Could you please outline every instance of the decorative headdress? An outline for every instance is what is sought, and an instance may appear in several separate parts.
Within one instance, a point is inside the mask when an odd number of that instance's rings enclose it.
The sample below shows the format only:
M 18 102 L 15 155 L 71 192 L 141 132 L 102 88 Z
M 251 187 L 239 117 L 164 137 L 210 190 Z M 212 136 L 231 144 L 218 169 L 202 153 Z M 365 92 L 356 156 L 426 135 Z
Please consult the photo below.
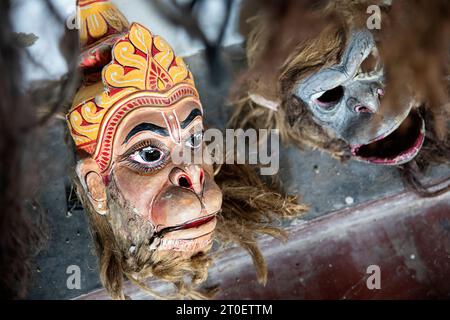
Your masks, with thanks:
M 80 30 L 81 59 L 79 64 L 83 72 L 83 83 L 76 96 L 67 117 L 68 124 L 77 149 L 91 155 L 104 173 L 109 167 L 116 129 L 123 118 L 131 111 L 144 106 L 167 107 L 186 97 L 194 98 L 200 103 L 192 75 L 182 58 L 176 56 L 167 42 L 159 36 L 154 35 L 145 27 L 137 23 L 129 24 L 114 4 L 107 0 L 78 0 L 77 5 Z

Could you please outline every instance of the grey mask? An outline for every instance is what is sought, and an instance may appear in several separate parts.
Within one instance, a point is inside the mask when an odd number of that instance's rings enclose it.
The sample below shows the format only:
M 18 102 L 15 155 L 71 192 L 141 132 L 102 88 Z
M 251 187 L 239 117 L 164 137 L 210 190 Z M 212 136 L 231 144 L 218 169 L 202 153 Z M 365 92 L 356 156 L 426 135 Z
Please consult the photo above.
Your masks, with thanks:
M 355 158 L 362 161 L 379 164 L 395 165 L 407 162 L 414 158 L 421 148 L 424 138 L 424 122 L 417 112 L 413 110 L 414 100 L 406 101 L 402 110 L 394 114 L 383 114 L 380 109 L 380 100 L 384 94 L 384 73 L 378 58 L 378 53 L 373 36 L 368 30 L 353 32 L 339 64 L 324 68 L 302 80 L 295 86 L 293 94 L 306 105 L 315 122 L 324 128 L 334 136 L 346 142 L 350 147 Z

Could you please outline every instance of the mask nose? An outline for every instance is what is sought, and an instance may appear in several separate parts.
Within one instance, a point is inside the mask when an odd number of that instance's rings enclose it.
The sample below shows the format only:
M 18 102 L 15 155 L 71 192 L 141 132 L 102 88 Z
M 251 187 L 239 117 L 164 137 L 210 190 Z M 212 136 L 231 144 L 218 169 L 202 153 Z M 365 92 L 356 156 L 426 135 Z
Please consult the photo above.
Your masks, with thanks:
M 378 87 L 374 89 L 371 85 L 365 88 L 359 85 L 353 93 L 353 98 L 349 98 L 349 108 L 357 113 L 368 113 L 373 114 L 377 113 L 380 107 L 380 99 L 384 94 L 384 89 Z
M 204 187 L 204 169 L 197 165 L 190 165 L 183 168 L 177 167 L 172 170 L 169 176 L 170 182 L 175 186 L 191 190 L 201 197 Z

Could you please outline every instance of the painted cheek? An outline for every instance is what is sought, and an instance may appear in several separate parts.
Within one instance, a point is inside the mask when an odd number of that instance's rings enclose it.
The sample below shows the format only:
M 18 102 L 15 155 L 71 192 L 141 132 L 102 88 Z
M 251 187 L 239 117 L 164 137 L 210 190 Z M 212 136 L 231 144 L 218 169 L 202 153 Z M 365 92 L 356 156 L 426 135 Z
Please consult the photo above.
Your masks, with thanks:
M 122 168 L 115 171 L 115 179 L 117 187 L 127 202 L 133 209 L 135 213 L 150 219 L 149 213 L 153 200 L 157 195 L 159 191 L 163 188 L 164 184 L 167 179 L 163 179 L 163 175 L 159 176 L 160 175 L 150 176 L 140 175 L 126 168 Z
M 220 189 L 214 181 L 214 180 L 209 177 L 210 176 L 205 176 L 205 184 L 203 198 L 205 208 L 207 213 L 210 214 L 218 212 L 221 209 L 222 205 L 222 193 Z

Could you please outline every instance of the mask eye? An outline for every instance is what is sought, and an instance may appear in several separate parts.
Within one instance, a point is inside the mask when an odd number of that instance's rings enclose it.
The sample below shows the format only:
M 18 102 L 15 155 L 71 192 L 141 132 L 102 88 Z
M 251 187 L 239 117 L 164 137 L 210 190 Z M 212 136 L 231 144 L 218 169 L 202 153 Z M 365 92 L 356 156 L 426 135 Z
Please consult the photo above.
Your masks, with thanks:
M 323 108 L 331 108 L 338 104 L 344 95 L 344 89 L 342 86 L 338 86 L 334 88 L 326 91 L 322 93 L 317 97 L 314 98 L 315 102 L 320 106 Z
M 130 160 L 149 167 L 156 165 L 162 161 L 165 155 L 163 151 L 158 148 L 150 146 L 136 151 L 132 154 L 130 156 Z
M 202 144 L 203 140 L 203 132 L 197 132 L 193 134 L 186 140 L 185 144 L 188 148 L 195 149 L 199 148 Z

